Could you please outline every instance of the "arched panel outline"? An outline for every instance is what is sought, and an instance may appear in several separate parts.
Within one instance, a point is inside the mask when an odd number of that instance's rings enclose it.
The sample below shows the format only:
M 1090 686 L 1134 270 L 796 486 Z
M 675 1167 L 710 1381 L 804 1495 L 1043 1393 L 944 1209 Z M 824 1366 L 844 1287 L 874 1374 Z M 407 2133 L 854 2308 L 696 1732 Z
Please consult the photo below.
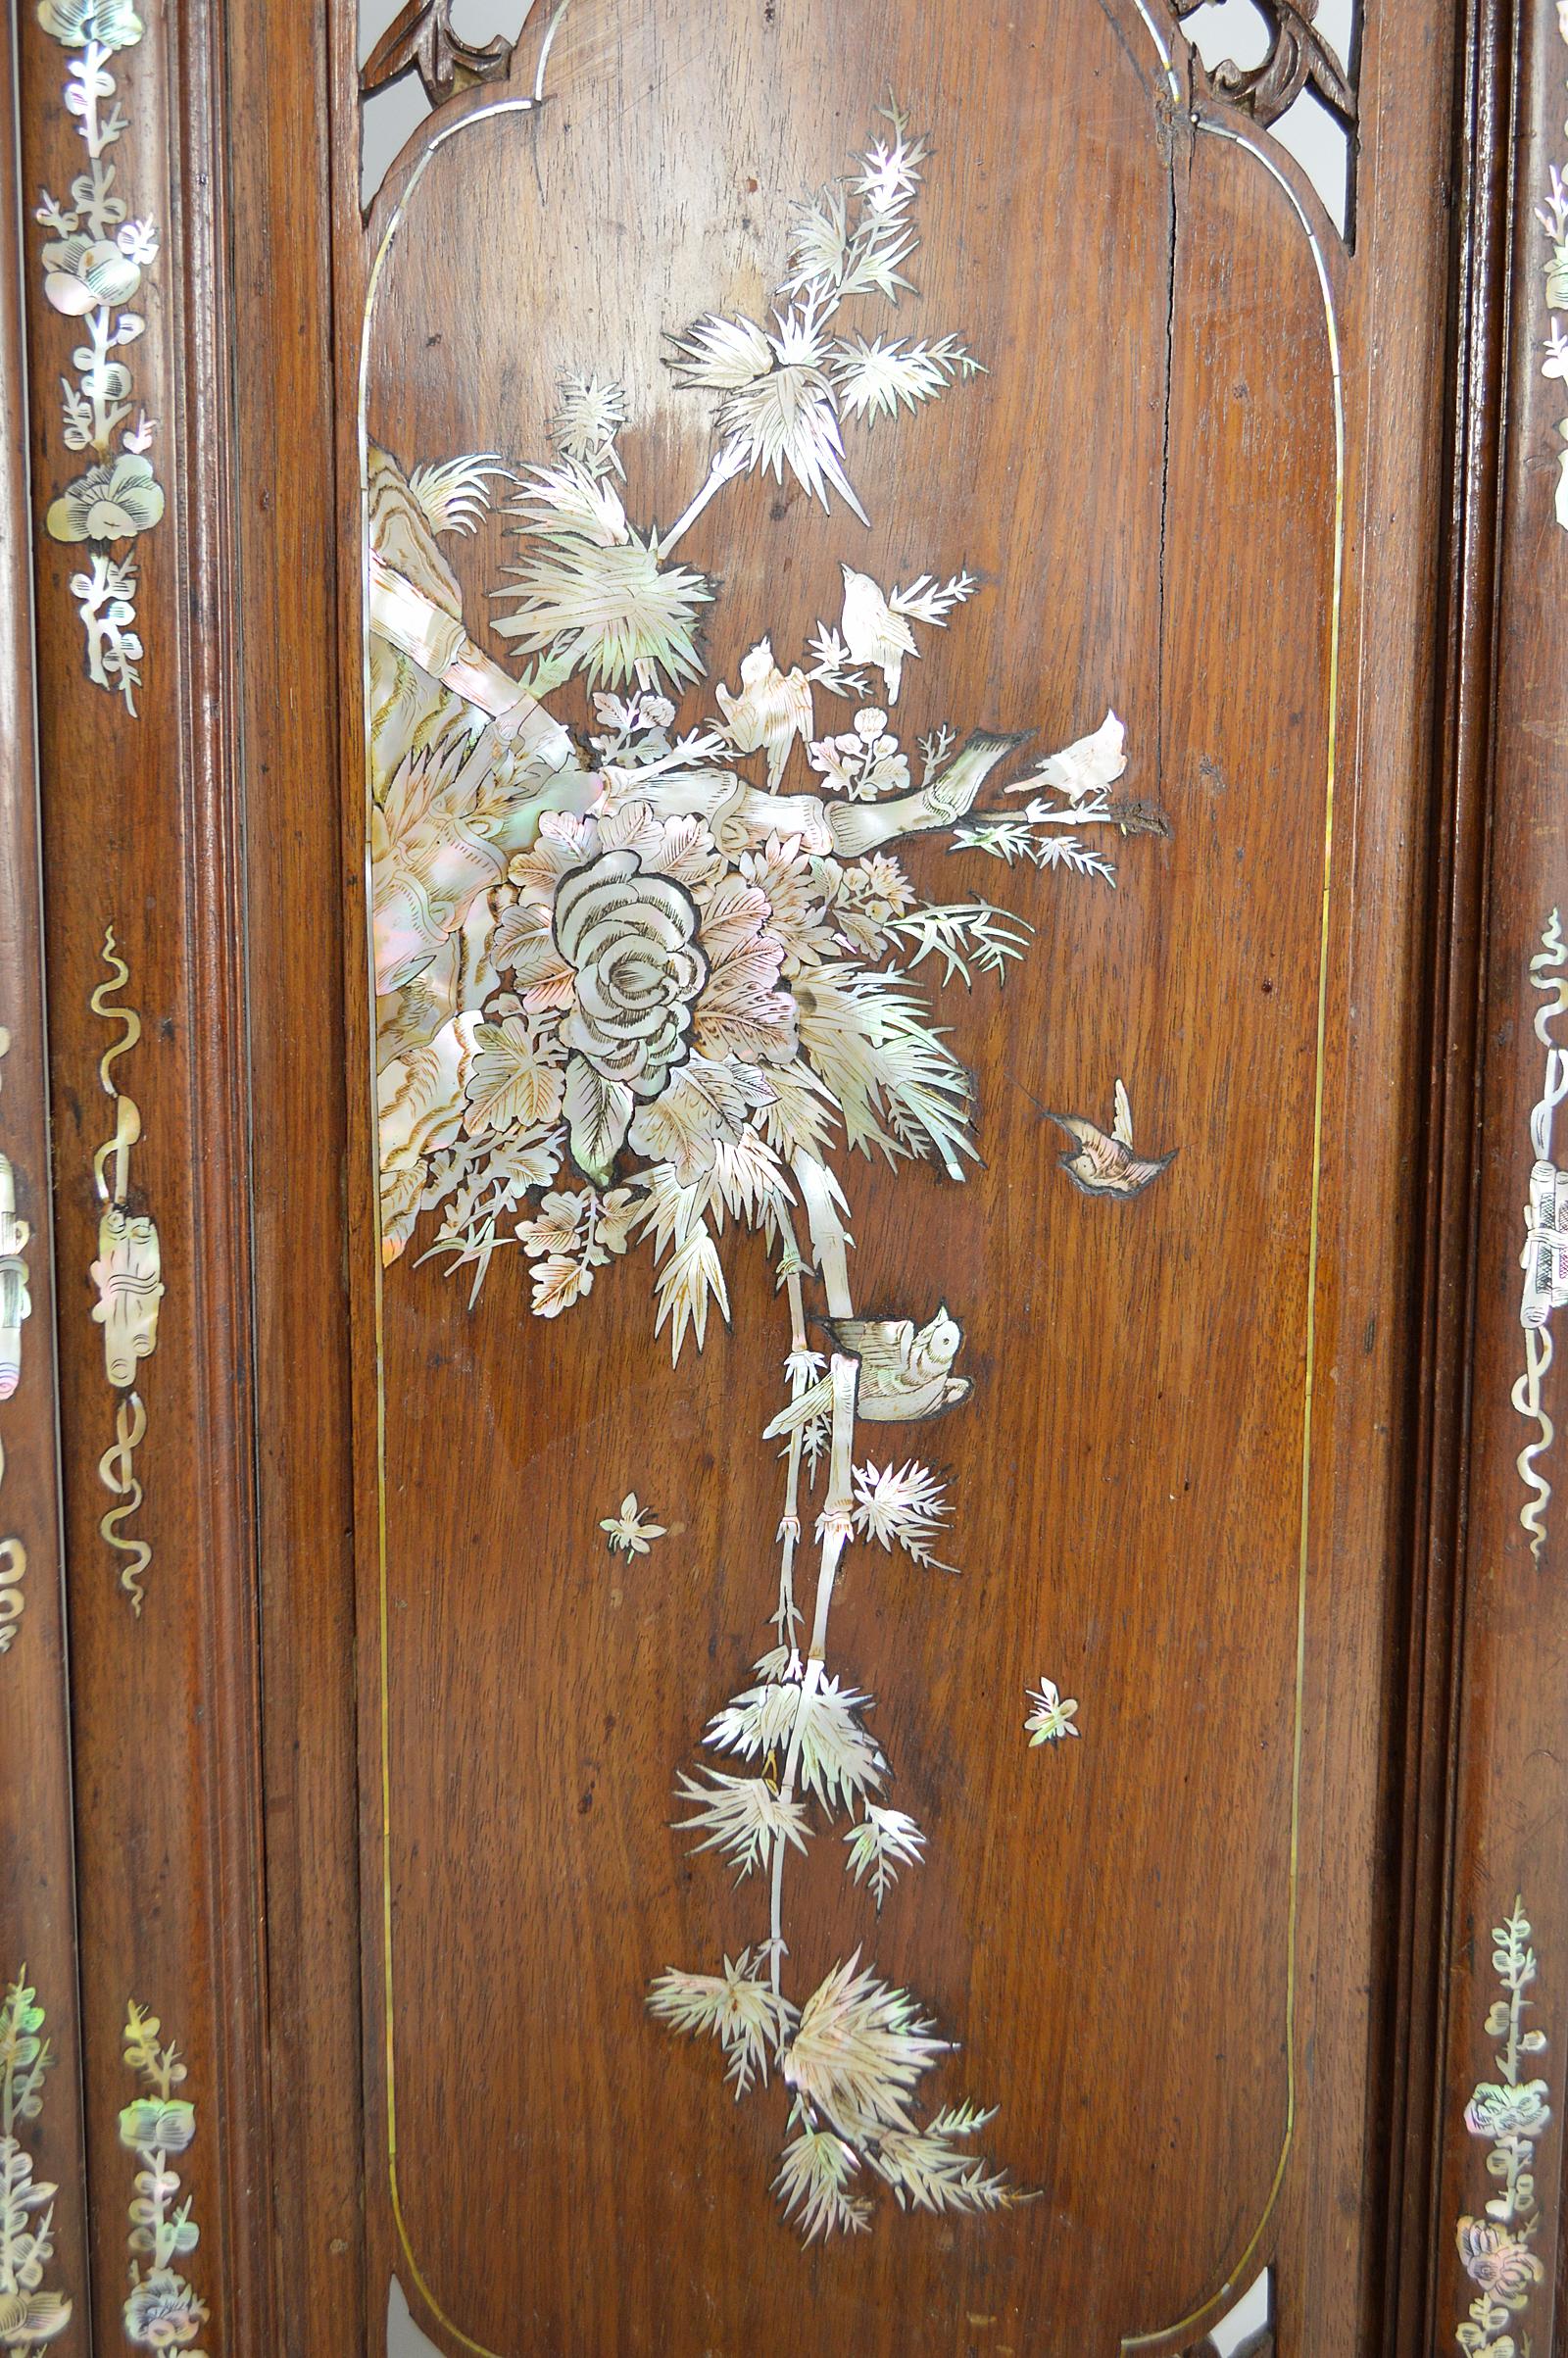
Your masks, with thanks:
M 1310 1500 L 1316 1364 L 1316 1311 L 1322 1249 L 1321 1210 L 1336 771 L 1345 562 L 1346 445 L 1344 388 L 1334 290 L 1322 241 L 1293 173 L 1265 134 L 1253 136 L 1209 101 L 1186 104 L 1175 51 L 1146 0 L 1131 0 L 1159 60 L 1160 111 L 1183 119 L 1194 136 L 1219 137 L 1250 154 L 1281 190 L 1307 241 L 1324 310 L 1334 431 L 1334 496 L 1312 1109 L 1312 1143 L 1300 1438 L 1285 2004 L 1285 2119 L 1279 2154 L 1262 2211 L 1223 2282 L 1185 2316 L 1164 2327 L 1121 2337 L 1123 2352 L 1181 2349 L 1225 2312 L 1261 2259 L 1293 2149 L 1297 2117 L 1297 1976 L 1307 1586 L 1311 1541 Z M 381 1227 L 378 1193 L 373 1187 L 377 1679 L 381 1890 L 378 1932 L 381 1962 L 388 2186 L 392 2215 L 411 2283 L 443 2332 L 474 2358 L 506 2358 L 466 2333 L 437 2301 L 420 2266 L 403 2216 L 397 2152 L 391 1849 L 390 1702 Z M 384 267 L 435 153 L 472 123 L 508 115 L 529 116 L 543 104 L 549 54 L 570 0 L 559 0 L 542 38 L 531 93 L 468 102 L 427 134 L 412 165 L 400 158 L 383 186 L 386 214 L 378 228 L 365 296 L 356 407 L 358 479 L 363 517 L 368 503 L 368 392 L 376 298 Z M 369 703 L 369 578 L 364 529 L 360 547 L 364 708 Z M 365 906 L 370 909 L 371 766 L 367 744 L 364 783 Z M 368 956 L 366 978 L 371 1039 L 374 1035 L 374 974 Z M 369 1135 L 375 1136 L 372 1072 Z

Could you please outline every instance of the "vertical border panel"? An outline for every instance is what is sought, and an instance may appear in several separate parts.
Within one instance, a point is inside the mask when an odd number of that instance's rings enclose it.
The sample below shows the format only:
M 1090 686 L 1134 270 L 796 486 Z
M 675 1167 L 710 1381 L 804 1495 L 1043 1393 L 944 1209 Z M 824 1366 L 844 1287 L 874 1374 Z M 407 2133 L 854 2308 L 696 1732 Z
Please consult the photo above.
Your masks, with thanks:
M 10 1173 L 16 1216 L 28 1226 L 24 1259 L 28 1311 L 15 1332 L 18 1373 L 0 1411 L 0 1547 L 5 1559 L 0 1622 L 0 1986 L 25 1973 L 42 2006 L 56 2067 L 44 2084 L 43 2112 L 23 2138 L 35 2161 L 35 2178 L 55 2184 L 53 2256 L 43 2286 L 71 2300 L 78 2348 L 89 2344 L 68 1671 L 62 1566 L 47 1058 L 34 698 L 29 477 L 25 409 L 14 400 L 4 408 L 4 491 L 0 501 L 0 1017 L 10 1041 L 0 1068 L 0 1154 Z M 0 106 L 5 145 L 3 222 L 0 228 L 0 382 L 17 387 L 24 377 L 24 247 L 15 42 L 10 18 L 0 28 Z
M 1451 982 L 1436 1064 L 1451 1106 L 1443 1140 L 1449 1230 L 1428 1300 L 1453 1340 L 1432 1366 L 1462 1370 L 1468 1398 L 1437 1404 L 1430 1449 L 1440 1618 L 1426 1698 L 1429 1760 L 1452 1732 L 1447 1792 L 1431 1779 L 1431 1807 L 1447 1806 L 1446 1940 L 1428 2017 L 1440 2065 L 1426 2200 L 1427 2269 L 1406 2271 L 1402 2348 L 1555 2347 L 1562 2328 L 1562 2080 L 1568 2041 L 1568 1762 L 1562 1740 L 1568 1603 L 1560 1442 L 1540 1460 L 1554 1494 L 1535 1524 L 1524 1449 L 1535 1431 L 1517 1392 L 1532 1347 L 1522 1252 L 1544 1132 L 1532 1135 L 1547 1058 L 1568 1025 L 1552 1017 L 1551 958 L 1540 962 L 1553 909 L 1568 909 L 1568 512 L 1559 492 L 1568 390 L 1551 359 L 1552 314 L 1564 324 L 1549 215 L 1554 172 L 1568 172 L 1568 22 L 1550 0 L 1474 10 L 1470 104 L 1473 138 L 1460 390 L 1454 658 L 1449 699 L 1456 725 L 1449 844 Z M 1568 1412 L 1560 1371 L 1544 1371 L 1541 1400 L 1557 1426 Z M 1430 1866 L 1425 1878 L 1435 1918 L 1443 1899 Z M 1560 1114 L 1553 1159 L 1568 1165 Z
M 121 2112 L 138 2090 L 122 2050 L 127 2007 L 134 2000 L 178 2043 L 199 2132 L 177 2165 L 201 2242 L 175 2264 L 208 2313 L 200 2336 L 219 2353 L 272 2348 L 264 1999 L 250 1311 L 250 1201 L 243 911 L 244 833 L 237 747 L 230 504 L 232 439 L 221 19 L 216 0 L 150 0 L 88 11 L 67 1 L 18 9 L 40 769 L 60 1302 L 58 1319 L 94 2327 L 100 2348 L 124 2345 L 130 2202 L 140 2147 L 122 2134 Z M 88 462 L 61 406 L 83 318 L 45 292 L 38 191 L 68 192 L 84 168 L 80 119 L 66 107 L 67 79 L 105 25 L 122 129 L 112 153 L 127 215 L 156 220 L 160 250 L 134 294 L 145 326 L 132 345 L 134 402 L 152 423 L 163 511 L 136 537 L 136 707 L 88 675 L 74 580 L 91 552 L 46 528 L 47 506 Z M 106 1366 L 99 1176 L 109 1170 L 109 1199 L 130 1225 L 155 1221 L 162 1261 L 155 1349 L 134 1367 L 134 1395 Z M 134 1397 L 146 1414 L 134 1450 L 135 1508 L 121 1527 L 150 1547 L 137 1613 L 103 1516 L 131 1494 L 128 1468 L 110 1482 L 119 1416 Z M 94 1162 L 129 1102 L 140 1125 L 127 1159 Z
M 241 362 L 234 383 L 235 518 L 241 713 L 252 814 L 246 858 L 255 1199 L 256 1365 L 270 1986 L 269 2062 L 276 2090 L 276 2351 L 285 2358 L 340 2358 L 367 2345 L 364 2315 L 355 1622 L 347 1287 L 344 1260 L 347 1093 L 338 1007 L 345 899 L 358 885 L 344 863 L 338 774 L 337 554 L 326 10 L 269 0 L 229 11 L 226 29 L 232 185 L 232 280 Z M 318 1011 L 308 1041 L 300 1037 L 302 995 Z

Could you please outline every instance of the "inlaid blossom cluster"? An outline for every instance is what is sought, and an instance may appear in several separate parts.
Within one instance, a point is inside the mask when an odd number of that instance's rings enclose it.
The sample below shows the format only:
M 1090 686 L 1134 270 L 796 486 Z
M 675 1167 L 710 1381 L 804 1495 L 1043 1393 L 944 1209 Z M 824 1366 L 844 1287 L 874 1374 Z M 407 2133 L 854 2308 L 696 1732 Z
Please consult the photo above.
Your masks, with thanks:
M 1002 972 L 1027 946 L 1028 926 L 986 902 L 924 903 L 884 832 L 931 825 L 923 789 L 906 797 L 908 761 L 878 712 L 853 735 L 885 775 L 823 780 L 845 808 L 816 795 L 772 795 L 747 782 L 733 741 L 737 721 L 677 740 L 667 697 L 597 695 L 596 770 L 573 782 L 588 808 L 529 812 L 530 841 L 502 859 L 510 807 L 497 764 L 478 770 L 466 734 L 413 755 L 379 807 L 376 845 L 377 958 L 395 1055 L 382 1068 L 383 1241 L 395 1256 L 426 1207 L 441 1215 L 429 1247 L 483 1278 L 496 1250 L 517 1243 L 531 1262 L 534 1310 L 555 1317 L 590 1294 L 597 1274 L 646 1237 L 659 1260 L 656 1326 L 702 1343 L 710 1306 L 729 1307 L 716 1240 L 730 1220 L 774 1234 L 796 1194 L 790 1166 L 802 1154 L 819 1159 L 841 1143 L 888 1157 L 932 1156 L 956 1175 L 972 1150 L 968 1076 L 935 1024 L 913 971 L 934 956 L 946 978 Z M 449 942 L 462 947 L 465 985 L 483 977 L 481 1003 L 446 1016 L 430 978 Z M 428 879 L 472 884 L 438 908 Z
M 1494 1930 L 1493 1964 L 1503 1990 L 1487 2014 L 1487 2033 L 1504 2041 L 1496 2059 L 1498 2080 L 1478 2084 L 1465 2109 L 1465 2124 L 1472 2136 L 1489 2143 L 1486 2168 L 1496 2188 L 1480 2217 L 1462 2216 L 1456 2229 L 1460 2264 L 1477 2289 L 1466 2320 L 1456 2328 L 1456 2341 L 1471 2358 L 1517 2358 L 1513 2326 L 1545 2272 L 1533 2246 L 1541 2222 L 1534 2179 L 1534 2148 L 1550 2122 L 1547 2082 L 1528 2074 L 1526 2058 L 1543 2052 L 1546 2036 L 1523 2025 L 1538 1968 L 1521 1900 L 1517 1900 L 1507 1920 Z
M 137 2158 L 129 2219 L 130 2287 L 122 2309 L 124 2336 L 133 2347 L 186 2352 L 189 2358 L 204 2358 L 197 2343 L 210 2312 L 174 2263 L 189 2256 L 200 2239 L 189 2193 L 180 2198 L 180 2180 L 173 2164 L 192 2144 L 197 2125 L 194 2105 L 174 2093 L 187 2075 L 175 2044 L 159 2045 L 160 2021 L 131 2001 L 122 2035 L 124 2062 L 141 2080 L 144 2092 L 122 2110 L 119 2123 L 120 2143 Z
M 72 2322 L 73 2302 L 45 2280 L 54 2254 L 53 2208 L 57 2186 L 33 2176 L 33 2157 L 22 2140 L 21 2132 L 42 2116 L 44 2081 L 54 2061 L 49 2040 L 42 2036 L 45 2015 L 24 1971 L 0 1995 L 0 2350 L 26 2351 L 57 2340 Z
M 940 1576 L 950 1515 L 944 1477 L 906 1450 L 857 1461 L 857 1423 L 922 1423 L 961 1405 L 973 1386 L 955 1370 L 963 1331 L 944 1302 L 910 1315 L 856 1317 L 850 1279 L 849 1155 L 933 1162 L 958 1181 L 975 1155 L 973 1085 L 937 1015 L 932 987 L 1004 979 L 1034 928 L 984 898 L 934 899 L 905 860 L 922 836 L 1004 862 L 1114 881 L 1089 831 L 1164 829 L 1111 794 L 1126 765 L 1121 721 L 1083 713 L 1065 749 L 1031 761 L 1025 737 L 981 726 L 960 734 L 923 691 L 933 634 L 952 630 L 983 585 L 965 565 L 890 581 L 844 560 L 803 647 L 764 635 L 713 680 L 705 634 L 724 619 L 719 578 L 672 554 L 729 481 L 761 470 L 861 514 L 845 428 L 894 424 L 980 371 L 959 338 L 867 335 L 845 313 L 906 294 L 925 146 L 894 107 L 848 180 L 798 207 L 770 322 L 710 313 L 669 341 L 675 382 L 711 398 L 715 447 L 705 481 L 667 531 L 636 521 L 618 443 L 629 403 L 613 378 L 581 372 L 563 382 L 545 458 L 517 469 L 485 453 L 409 470 L 379 449 L 369 459 L 371 866 L 383 1258 L 435 1256 L 482 1287 L 498 1253 L 526 1263 L 531 1311 L 550 1320 L 583 1303 L 606 1273 L 649 1248 L 655 1326 L 677 1355 L 730 1310 L 721 1246 L 731 1225 L 760 1237 L 788 1310 L 787 1401 L 765 1430 L 784 1461 L 774 1645 L 709 1720 L 676 1786 L 682 1833 L 763 1890 L 753 1939 L 652 1982 L 649 2008 L 674 2031 L 715 2039 L 737 2095 L 782 2084 L 789 2115 L 774 2189 L 806 2238 L 867 2228 L 876 2187 L 924 2212 L 995 2211 L 1021 2195 L 977 2145 L 992 2110 L 924 2094 L 951 2048 L 927 2007 L 855 1951 L 806 1991 L 789 1990 L 785 1865 L 830 1834 L 851 1879 L 877 1912 L 925 1856 L 925 1829 L 894 1800 L 869 1691 L 827 1655 L 833 1589 L 847 1548 L 898 1549 Z M 469 636 L 442 537 L 469 530 L 502 480 L 517 555 L 495 593 L 497 634 L 529 668 L 502 672 Z M 659 1534 L 630 1491 L 599 1529 L 628 1561 Z M 573 741 L 536 702 L 573 678 L 589 691 L 592 723 Z M 808 1612 L 797 1596 L 798 1561 L 814 1531 L 818 1562 Z M 1053 1740 L 1077 1707 L 1041 1688 Z M 981 805 L 990 780 L 1019 804 Z
M 152 218 L 132 216 L 108 155 L 128 129 L 110 61 L 142 40 L 144 25 L 128 0 L 40 0 L 39 21 L 73 54 L 64 100 L 86 149 L 86 169 L 72 181 L 68 202 L 41 190 L 35 218 L 48 233 L 40 254 L 45 299 L 57 314 L 77 323 L 82 340 L 71 354 L 73 374 L 62 374 L 63 437 L 67 449 L 91 456 L 87 467 L 51 501 L 44 526 L 54 540 L 86 548 L 86 566 L 70 580 L 85 635 L 88 674 L 95 684 L 118 691 L 133 713 L 144 647 L 135 629 L 138 573 L 132 542 L 161 519 L 166 502 L 148 456 L 156 425 L 135 402 L 132 370 L 124 356 L 145 332 L 145 317 L 134 306 L 145 275 L 159 258 L 159 231 Z

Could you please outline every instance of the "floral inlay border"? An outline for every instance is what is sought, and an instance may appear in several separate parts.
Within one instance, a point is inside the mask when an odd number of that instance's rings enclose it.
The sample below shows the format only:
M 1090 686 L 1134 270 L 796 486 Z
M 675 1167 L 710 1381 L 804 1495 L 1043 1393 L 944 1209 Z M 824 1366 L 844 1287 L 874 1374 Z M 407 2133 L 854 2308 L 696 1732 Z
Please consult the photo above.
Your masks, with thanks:
M 43 2082 L 55 2061 L 49 2040 L 41 2036 L 46 2017 L 24 1969 L 0 1998 L 0 2351 L 23 2352 L 56 2340 L 70 2324 L 74 2305 L 68 2296 L 44 2284 L 53 2248 L 53 2205 L 57 2186 L 33 2177 L 33 2158 L 17 2134 L 23 2126 L 37 2121 L 43 2110 Z
M 29 1224 L 16 1217 L 15 1174 L 10 1158 L 0 1152 L 0 1403 L 16 1396 L 22 1373 L 22 1328 L 31 1310 L 27 1265 L 24 1256 L 30 1238 Z M 0 1652 L 10 1650 L 25 1602 L 23 1585 L 27 1569 L 27 1550 L 20 1536 L 0 1537 Z M 9 1031 L 0 1026 L 0 1060 L 9 1053 L 11 1043 Z M 0 1489 L 5 1481 L 5 1451 L 0 1442 Z
M 1541 369 L 1543 376 L 1568 386 L 1568 181 L 1560 165 L 1549 165 L 1546 200 L 1536 208 L 1537 217 L 1552 247 L 1543 268 L 1548 323 Z M 1556 428 L 1565 445 L 1558 453 L 1559 475 L 1554 498 L 1557 523 L 1568 531 L 1568 419 L 1565 416 Z M 1556 0 L 1556 22 L 1561 40 L 1568 45 L 1568 0 Z M 1564 137 L 1568 140 L 1568 123 L 1564 124 Z
M 1564 945 L 1558 911 L 1554 908 L 1543 932 L 1542 946 L 1529 962 L 1532 987 L 1550 996 L 1536 1011 L 1533 1029 L 1545 1051 L 1543 1090 L 1530 1117 L 1533 1157 L 1528 1201 L 1524 1208 L 1526 1239 L 1520 1261 L 1524 1272 L 1520 1311 L 1525 1347 L 1525 1365 L 1511 1392 L 1513 1407 L 1537 1428 L 1537 1436 L 1517 1454 L 1517 1469 L 1530 1494 L 1518 1518 L 1530 1537 L 1533 1557 L 1539 1562 L 1546 1538 L 1545 1516 L 1552 1489 L 1536 1462 L 1551 1446 L 1555 1431 L 1542 1395 L 1554 1351 L 1548 1322 L 1553 1311 L 1568 1303 L 1568 1170 L 1557 1168 L 1552 1157 L 1553 1110 L 1568 1094 L 1568 1049 L 1554 1044 L 1549 1027 L 1568 1010 L 1568 949 Z
M 1486 2201 L 1482 2217 L 1460 2217 L 1455 2234 L 1461 2265 L 1477 2289 L 1466 2320 L 1456 2328 L 1455 2340 L 1471 2358 L 1516 2358 L 1512 2323 L 1527 2307 L 1533 2286 L 1544 2278 L 1544 2265 L 1531 2246 L 1541 2224 L 1534 2180 L 1534 2147 L 1550 2121 L 1547 2081 L 1524 2076 L 1527 2057 L 1543 2052 L 1548 2042 L 1543 2031 L 1523 2028 L 1523 2013 L 1535 2003 L 1525 1995 L 1537 1978 L 1537 1961 L 1521 1897 L 1517 1897 L 1506 1921 L 1494 1929 L 1493 1964 L 1502 1989 L 1487 2015 L 1486 2034 L 1505 2040 L 1495 2059 L 1499 2079 L 1477 2084 L 1463 2115 L 1471 2135 L 1490 2143 L 1485 2167 L 1500 2190 Z
M 68 203 L 42 188 L 34 218 L 50 234 L 40 253 L 44 296 L 54 311 L 76 324 L 83 339 L 70 354 L 72 374 L 61 375 L 65 447 L 89 458 L 85 469 L 53 498 L 43 520 L 51 539 L 84 549 L 86 567 L 69 583 L 83 628 L 88 677 L 99 687 L 121 695 L 133 717 L 144 649 L 135 624 L 139 576 L 135 541 L 164 515 L 165 496 L 148 456 L 157 424 L 134 400 L 134 380 L 123 354 L 145 333 L 145 317 L 130 307 L 160 251 L 157 221 L 132 213 L 108 154 L 130 128 L 110 63 L 141 41 L 145 27 L 129 0 L 39 0 L 37 15 L 47 34 L 73 52 L 63 99 L 86 150 L 87 166 L 72 182 Z
M 122 2033 L 123 2061 L 141 2079 L 144 2090 L 119 2116 L 119 2142 L 137 2157 L 129 2218 L 130 2287 L 122 2311 L 125 2338 L 135 2347 L 185 2352 L 187 2358 L 206 2358 L 195 2344 L 210 2313 L 189 2283 L 172 2264 L 195 2250 L 200 2237 L 189 2192 L 180 2199 L 180 2179 L 171 2163 L 191 2146 L 198 2127 L 195 2106 L 173 2092 L 188 2077 L 175 2042 L 160 2045 L 161 2021 L 130 2000 Z

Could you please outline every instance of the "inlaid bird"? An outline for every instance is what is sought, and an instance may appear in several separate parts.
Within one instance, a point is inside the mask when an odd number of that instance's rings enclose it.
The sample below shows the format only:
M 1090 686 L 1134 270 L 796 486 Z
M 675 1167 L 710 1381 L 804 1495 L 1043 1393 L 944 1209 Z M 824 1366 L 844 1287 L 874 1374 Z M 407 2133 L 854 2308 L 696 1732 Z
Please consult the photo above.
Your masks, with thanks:
M 1074 1142 L 1073 1150 L 1057 1158 L 1079 1191 L 1092 1196 L 1105 1195 L 1126 1199 L 1140 1194 L 1174 1158 L 1177 1149 L 1157 1158 L 1137 1158 L 1132 1150 L 1132 1119 L 1128 1093 L 1120 1077 L 1115 1085 L 1112 1132 L 1108 1136 L 1089 1118 L 1046 1112 Z
M 869 1422 L 926 1421 L 957 1405 L 971 1391 L 969 1380 L 951 1373 L 962 1341 L 962 1330 L 943 1303 L 929 1323 L 917 1331 L 911 1319 L 828 1318 L 820 1321 L 839 1351 L 860 1362 L 856 1414 Z M 765 1430 L 764 1439 L 785 1435 L 831 1409 L 831 1379 L 824 1376 L 776 1416 Z
M 841 630 L 853 662 L 873 665 L 882 671 L 888 705 L 897 704 L 904 662 L 919 653 L 908 618 L 895 610 L 874 578 L 841 563 L 845 589 Z
M 1125 727 L 1114 712 L 1109 710 L 1099 728 L 1047 759 L 1039 768 L 1008 791 L 1031 791 L 1044 783 L 1073 806 L 1086 799 L 1102 797 L 1126 769 Z
M 779 668 L 766 636 L 742 659 L 740 670 L 741 688 L 733 695 L 722 682 L 714 690 L 730 741 L 742 755 L 766 749 L 768 790 L 775 789 L 788 761 L 793 742 L 798 736 L 809 742 L 815 726 L 811 687 L 798 666 L 785 675 Z

